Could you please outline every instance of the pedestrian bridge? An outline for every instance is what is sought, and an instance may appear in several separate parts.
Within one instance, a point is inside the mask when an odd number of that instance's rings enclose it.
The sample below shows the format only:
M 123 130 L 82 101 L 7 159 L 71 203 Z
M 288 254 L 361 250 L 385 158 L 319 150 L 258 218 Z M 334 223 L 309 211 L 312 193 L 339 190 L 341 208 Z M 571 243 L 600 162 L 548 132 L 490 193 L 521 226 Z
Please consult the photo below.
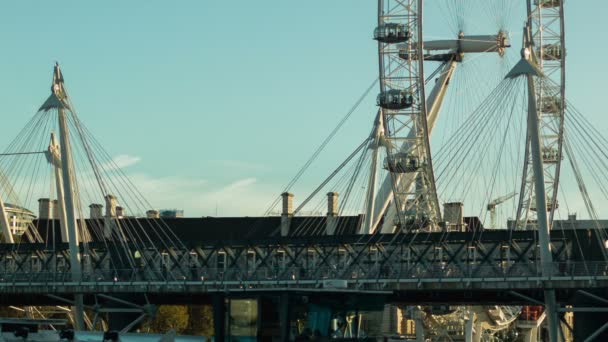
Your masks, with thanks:
M 608 288 L 608 262 L 602 260 L 598 245 L 590 240 L 580 248 L 587 230 L 554 231 L 551 238 L 553 261 L 546 269 L 540 262 L 538 242 L 534 231 L 501 231 L 444 233 L 316 236 L 302 238 L 282 237 L 259 240 L 191 242 L 182 249 L 163 249 L 159 246 L 144 249 L 126 244 L 92 243 L 81 246 L 81 275 L 71 272 L 68 244 L 59 244 L 51 248 L 44 244 L 0 244 L 0 295 L 86 294 L 110 293 L 121 294 L 181 294 L 202 295 L 220 292 L 237 295 L 250 292 L 361 293 L 395 296 L 416 293 L 416 301 L 468 301 L 488 300 L 488 296 L 468 295 L 474 293 L 487 293 L 491 301 L 513 301 L 514 297 L 500 297 L 507 291 L 520 291 L 531 294 L 550 288 L 558 290 L 565 302 L 572 290 Z M 123 252 L 136 253 L 137 258 L 128 258 Z M 170 296 L 163 301 L 172 301 Z

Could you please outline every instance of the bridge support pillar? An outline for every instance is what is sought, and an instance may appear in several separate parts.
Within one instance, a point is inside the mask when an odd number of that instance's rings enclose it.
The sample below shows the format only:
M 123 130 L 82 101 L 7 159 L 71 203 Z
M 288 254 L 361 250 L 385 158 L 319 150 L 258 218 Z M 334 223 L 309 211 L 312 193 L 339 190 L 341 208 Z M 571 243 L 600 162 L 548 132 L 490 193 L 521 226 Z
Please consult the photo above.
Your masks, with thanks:
M 214 295 L 212 299 L 213 315 L 214 337 L 215 341 L 225 341 L 225 333 L 226 327 L 225 323 L 226 317 L 226 310 L 225 295 Z
M 279 311 L 280 327 L 280 335 L 281 341 L 290 341 L 290 313 L 289 296 L 286 292 L 280 295 L 279 302 L 279 308 L 278 313 Z
M 424 342 L 425 340 L 424 327 L 423 323 L 424 315 L 425 315 L 423 311 L 415 307 L 414 312 L 415 323 L 416 341 L 419 342 Z
M 474 326 L 474 313 L 473 313 L 469 311 L 467 315 L 468 316 L 465 322 L 465 342 L 473 342 Z
M 539 331 L 538 327 L 532 327 L 532 328 L 524 330 L 523 342 L 537 342 L 538 340 L 538 335 Z

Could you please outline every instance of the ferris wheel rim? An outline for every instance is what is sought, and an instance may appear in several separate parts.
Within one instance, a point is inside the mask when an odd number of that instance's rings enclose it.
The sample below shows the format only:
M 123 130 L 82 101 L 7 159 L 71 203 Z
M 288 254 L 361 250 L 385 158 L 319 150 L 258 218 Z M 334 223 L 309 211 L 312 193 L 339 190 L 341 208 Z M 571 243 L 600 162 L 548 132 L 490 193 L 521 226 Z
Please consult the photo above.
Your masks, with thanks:
M 559 123 L 556 128 L 557 134 L 557 153 L 553 161 L 555 171 L 546 173 L 546 165 L 543 166 L 544 172 L 552 177 L 551 191 L 544 189 L 547 198 L 549 227 L 551 226 L 558 208 L 558 195 L 563 155 L 564 130 L 566 101 L 565 92 L 566 80 L 565 17 L 564 0 L 527 0 L 527 24 L 531 31 L 533 46 L 538 44 L 538 49 L 533 53 L 538 54 L 537 58 L 540 62 L 538 66 L 540 70 L 544 72 L 544 49 L 548 46 L 555 46 L 555 44 L 545 44 L 543 31 L 554 32 L 543 27 L 543 21 L 542 11 L 545 7 L 549 12 L 551 8 L 559 7 L 557 17 L 551 17 L 554 25 L 556 18 L 559 25 L 559 43 L 557 51 L 559 51 L 559 92 L 560 99 L 557 107 Z M 521 182 L 521 187 L 516 216 L 516 228 L 526 227 L 530 221 L 531 212 L 535 210 L 531 206 L 533 192 L 529 174 L 529 157 L 530 135 L 527 134 L 526 145 Z M 545 100 L 541 91 L 541 96 L 537 96 L 536 105 L 539 110 L 539 124 L 543 121 L 542 108 Z M 557 83 L 545 73 L 544 80 L 536 80 L 535 85 L 545 81 Z M 533 18 L 538 12 L 538 19 Z M 553 37 L 549 42 L 557 40 Z M 543 146 L 547 145 L 543 141 Z M 538 88 L 542 88 L 542 84 Z
M 418 148 L 425 162 L 424 169 L 420 168 L 415 172 L 419 174 L 426 173 L 427 190 L 430 195 L 424 197 L 431 197 L 427 215 L 431 217 L 431 222 L 440 220 L 441 215 L 433 171 L 427 117 L 424 68 L 423 12 L 424 0 L 408 0 L 406 5 L 400 1 L 395 7 L 403 6 L 407 8 L 403 25 L 408 28 L 415 28 L 415 32 L 406 32 L 411 35 L 406 44 L 406 52 L 415 51 L 414 55 L 409 53 L 406 62 L 415 67 L 405 67 L 406 73 L 405 78 L 415 80 L 413 84 L 400 90 L 414 93 L 419 101 L 417 113 L 412 113 L 412 121 L 419 121 L 421 134 Z M 392 43 L 378 39 L 379 79 L 380 94 L 396 89 L 394 85 L 389 82 L 391 76 L 387 71 L 387 64 L 385 60 L 387 56 L 386 50 Z M 391 150 L 391 145 L 400 140 L 396 136 L 396 130 L 390 131 L 390 115 L 387 108 L 380 109 L 383 119 L 385 135 L 388 139 L 387 147 L 387 159 L 390 163 L 396 153 Z M 388 24 L 386 19 L 390 14 L 384 12 L 385 4 L 390 4 L 390 0 L 378 0 L 378 29 Z M 397 189 L 398 183 L 395 174 L 392 170 L 389 174 L 392 179 L 394 195 L 398 193 Z M 394 200 L 396 208 L 405 207 L 407 202 L 395 195 Z M 401 209 L 396 209 L 399 225 L 404 225 L 405 220 Z M 396 56 L 397 61 L 401 57 L 398 52 Z M 418 196 L 414 196 L 414 200 L 419 201 Z M 416 42 L 412 43 L 413 38 Z M 397 151 L 401 151 L 400 147 Z

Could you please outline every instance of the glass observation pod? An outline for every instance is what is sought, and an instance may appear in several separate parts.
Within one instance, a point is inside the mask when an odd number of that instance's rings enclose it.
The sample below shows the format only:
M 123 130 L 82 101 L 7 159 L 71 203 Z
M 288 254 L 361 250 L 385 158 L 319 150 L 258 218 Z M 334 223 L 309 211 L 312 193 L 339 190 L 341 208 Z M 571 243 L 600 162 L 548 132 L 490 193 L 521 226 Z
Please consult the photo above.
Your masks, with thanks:
M 552 198 L 548 196 L 546 199 L 547 212 L 552 211 L 553 207 L 552 206 Z M 536 203 L 536 199 L 533 197 L 531 200 L 530 206 L 530 210 L 535 211 L 537 211 Z M 559 208 L 558 201 L 556 201 L 555 205 L 555 209 Z
M 541 108 L 542 112 L 546 113 L 550 113 L 557 114 L 561 111 L 562 107 L 562 103 L 560 98 L 555 96 L 546 96 L 542 98 Z
M 411 37 L 411 33 L 406 29 L 405 25 L 397 23 L 385 23 L 375 28 L 374 33 L 374 39 L 381 42 L 386 43 L 402 43 L 408 41 Z
M 562 58 L 562 49 L 560 45 L 558 44 L 547 44 L 542 47 L 541 52 L 541 58 L 544 60 L 549 60 L 547 61 L 556 60 L 561 60 Z
M 405 215 L 403 225 L 400 223 L 398 218 L 394 219 L 396 220 L 395 225 L 400 228 L 405 228 L 406 231 L 414 230 L 418 230 L 428 228 L 431 224 L 430 219 L 425 215 L 419 215 L 414 214 L 410 215 Z
M 378 95 L 377 100 L 377 105 L 385 109 L 392 110 L 397 110 L 404 109 L 412 107 L 413 103 L 413 97 L 411 93 L 404 90 L 392 89 L 383 92 Z
M 391 172 L 396 173 L 410 173 L 418 171 L 420 168 L 420 161 L 418 157 L 402 152 L 394 154 L 391 158 L 385 158 L 385 169 Z
M 559 153 L 557 149 L 553 147 L 544 147 L 542 150 L 542 154 L 543 162 L 546 163 L 552 163 L 550 164 L 556 163 L 559 161 L 560 157 L 559 158 Z
M 562 0 L 535 0 L 535 5 L 538 6 L 546 8 L 549 8 L 558 7 L 562 5 Z

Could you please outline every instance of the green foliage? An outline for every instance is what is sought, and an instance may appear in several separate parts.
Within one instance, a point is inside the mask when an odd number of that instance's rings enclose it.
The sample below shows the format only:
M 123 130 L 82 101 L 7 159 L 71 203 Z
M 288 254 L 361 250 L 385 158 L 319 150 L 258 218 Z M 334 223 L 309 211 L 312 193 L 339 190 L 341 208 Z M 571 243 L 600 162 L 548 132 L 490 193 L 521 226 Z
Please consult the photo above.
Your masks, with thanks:
M 214 332 L 213 331 L 213 313 L 211 305 L 190 305 L 189 308 L 189 315 L 190 319 L 186 333 L 191 335 L 204 336 L 212 336 Z
M 147 331 L 153 333 L 165 333 L 170 330 L 174 330 L 179 334 L 184 334 L 200 336 L 213 336 L 213 314 L 212 307 L 208 305 L 190 305 L 188 306 L 160 306 L 157 311 L 155 319 L 144 324 L 143 331 Z
M 175 306 L 160 306 L 157 311 L 155 318 L 147 324 L 148 331 L 155 333 L 166 333 L 171 330 L 173 330 L 178 334 L 184 334 L 188 326 L 189 320 L 189 311 L 187 306 Z

